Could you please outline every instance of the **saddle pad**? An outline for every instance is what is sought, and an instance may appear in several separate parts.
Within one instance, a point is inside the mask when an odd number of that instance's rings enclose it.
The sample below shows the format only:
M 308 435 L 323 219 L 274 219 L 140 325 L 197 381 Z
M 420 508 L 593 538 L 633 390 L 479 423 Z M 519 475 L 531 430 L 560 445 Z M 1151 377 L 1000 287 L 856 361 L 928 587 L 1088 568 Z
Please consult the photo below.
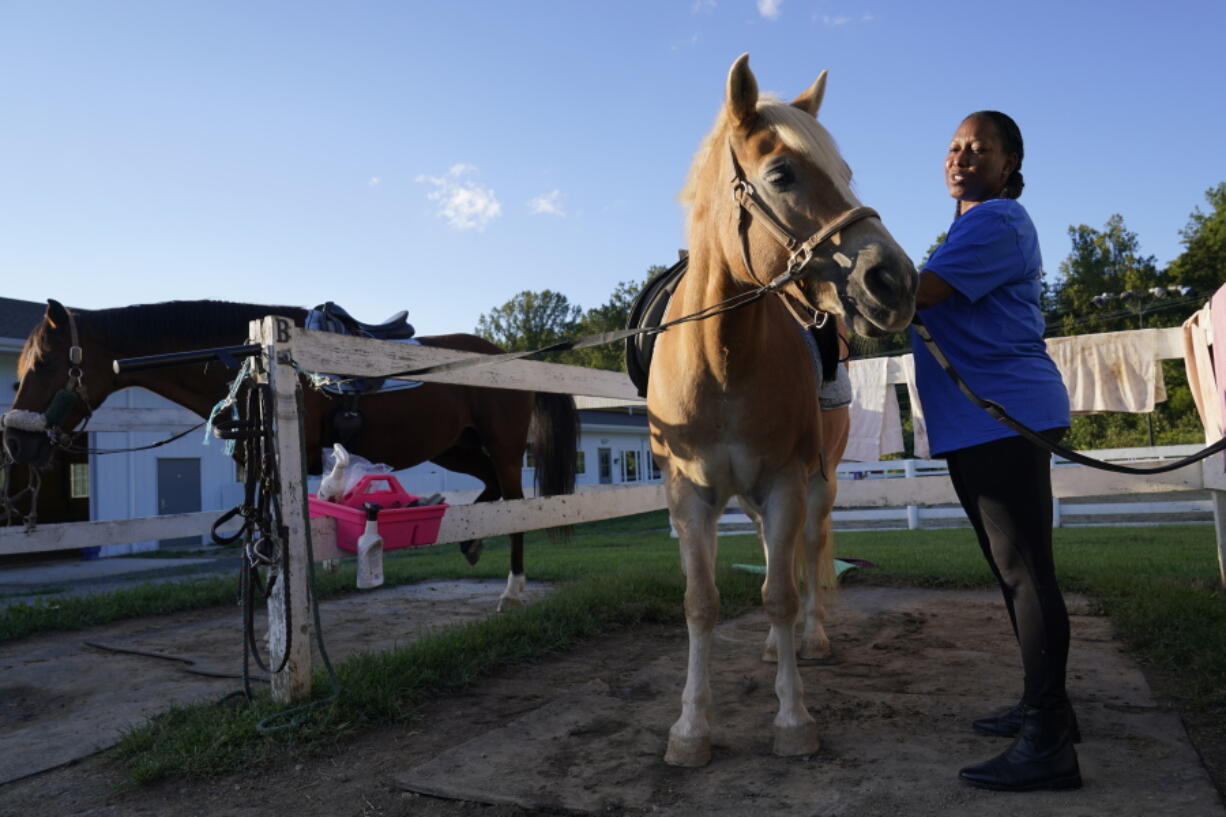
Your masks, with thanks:
M 416 381 L 376 378 L 358 378 L 347 382 L 336 384 L 325 384 L 321 387 L 324 392 L 335 396 L 348 395 L 356 395 L 379 394 L 411 389 L 423 385 L 423 381 Z M 398 339 L 393 342 L 421 345 L 421 341 L 415 339 Z M 324 376 L 342 379 L 341 375 L 332 374 Z

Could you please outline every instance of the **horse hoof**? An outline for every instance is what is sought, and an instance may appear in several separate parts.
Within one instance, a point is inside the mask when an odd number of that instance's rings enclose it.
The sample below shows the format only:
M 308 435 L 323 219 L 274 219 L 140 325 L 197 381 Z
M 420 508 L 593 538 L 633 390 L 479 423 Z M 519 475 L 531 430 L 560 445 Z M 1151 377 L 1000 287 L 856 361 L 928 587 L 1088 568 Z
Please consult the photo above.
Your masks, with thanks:
M 497 608 L 497 612 L 503 612 L 511 609 L 525 606 L 526 602 L 523 598 L 508 596 L 504 596 L 499 599 Z
M 460 549 L 470 565 L 476 565 L 483 550 L 483 540 L 470 540 L 460 543 Z
M 817 733 L 817 724 L 813 721 L 789 727 L 775 727 L 775 735 L 773 751 L 775 755 L 785 757 L 811 755 L 819 751 L 820 745 Z
M 667 749 L 664 759 L 667 764 L 675 766 L 694 768 L 705 766 L 711 761 L 711 743 L 709 737 L 682 738 L 670 733 Z
M 826 662 L 833 659 L 833 650 L 831 645 L 828 641 L 823 644 L 818 642 L 806 642 L 801 644 L 801 648 L 798 652 L 798 659 L 813 662 Z

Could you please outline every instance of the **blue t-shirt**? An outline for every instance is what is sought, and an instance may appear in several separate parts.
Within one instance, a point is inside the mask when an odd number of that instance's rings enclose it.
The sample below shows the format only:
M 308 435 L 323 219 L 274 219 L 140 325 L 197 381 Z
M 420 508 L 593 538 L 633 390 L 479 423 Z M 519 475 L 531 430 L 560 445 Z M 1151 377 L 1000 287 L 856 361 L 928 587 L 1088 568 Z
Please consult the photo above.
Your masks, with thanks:
M 1024 208 L 1014 199 L 993 199 L 978 204 L 953 222 L 945 242 L 933 253 L 925 266 L 956 290 L 943 302 L 920 311 L 920 316 L 955 369 L 976 394 L 999 404 L 1012 416 L 1035 431 L 1069 426 L 1069 399 L 1059 371 L 1045 350 L 1043 317 L 1039 307 L 1042 262 L 1035 228 Z M 936 455 L 1016 434 L 963 395 L 912 330 L 917 385 L 927 425 L 931 451 Z

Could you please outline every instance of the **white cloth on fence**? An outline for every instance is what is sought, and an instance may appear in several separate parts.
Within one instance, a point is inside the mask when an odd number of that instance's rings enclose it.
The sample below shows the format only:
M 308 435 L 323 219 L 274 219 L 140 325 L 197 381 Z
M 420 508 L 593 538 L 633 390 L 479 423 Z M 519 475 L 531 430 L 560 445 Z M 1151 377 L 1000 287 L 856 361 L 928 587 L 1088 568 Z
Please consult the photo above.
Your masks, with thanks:
M 1071 413 L 1078 414 L 1105 411 L 1144 413 L 1153 411 L 1155 404 L 1167 399 L 1161 365 L 1156 356 L 1161 329 L 1148 329 L 1054 338 L 1047 339 L 1047 351 L 1059 369 L 1068 391 Z
M 1214 362 L 1209 349 L 1213 342 L 1213 333 L 1211 307 L 1207 304 L 1182 324 L 1185 368 L 1190 388 L 1204 432 L 1206 443 L 1216 442 L 1226 430 L 1223 423 L 1222 403 L 1219 397 L 1214 370 Z
M 905 354 L 901 359 L 909 398 L 912 421 L 913 439 L 913 457 L 921 459 L 927 459 L 931 457 L 923 408 L 919 396 L 916 380 L 916 374 L 913 354 Z
M 894 386 L 886 381 L 890 357 L 850 361 L 849 373 L 853 396 L 851 407 L 849 438 L 843 459 L 853 461 L 877 461 L 882 455 L 904 451 L 899 408 Z

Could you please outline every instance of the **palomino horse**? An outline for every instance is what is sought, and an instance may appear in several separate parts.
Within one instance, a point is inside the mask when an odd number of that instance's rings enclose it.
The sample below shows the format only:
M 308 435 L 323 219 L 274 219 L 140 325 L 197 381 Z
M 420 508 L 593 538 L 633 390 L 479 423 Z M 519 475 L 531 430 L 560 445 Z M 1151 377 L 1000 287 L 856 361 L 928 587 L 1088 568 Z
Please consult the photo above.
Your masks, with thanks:
M 746 54 L 734 63 L 727 79 L 725 106 L 696 156 L 681 200 L 689 207 L 689 270 L 672 299 L 667 320 L 708 309 L 714 317 L 672 326 L 656 343 L 647 394 L 652 450 L 661 466 L 686 578 L 685 610 L 689 635 L 689 656 L 680 717 L 670 729 L 666 762 L 696 767 L 710 760 L 711 697 L 708 664 L 719 599 L 714 577 L 717 519 L 733 495 L 757 522 L 768 565 L 762 600 L 771 624 L 766 653 L 778 661 L 776 685 L 780 708 L 774 722 L 774 752 L 781 755 L 810 754 L 819 748 L 815 722 L 805 707 L 793 628 L 800 608 L 793 561 L 802 542 L 809 589 L 821 585 L 817 550 L 835 462 L 822 462 L 822 434 L 814 369 L 788 298 L 818 311 L 844 315 L 854 331 L 872 334 L 902 330 L 913 316 L 916 275 L 913 266 L 871 210 L 861 207 L 850 187 L 850 171 L 816 116 L 825 88 L 825 73 L 791 104 L 761 99 Z M 810 593 L 799 650 L 802 657 L 819 656 L 829 649 L 815 595 Z M 717 307 L 772 282 L 775 292 L 731 311 Z
M 43 318 L 27 340 L 18 363 L 19 389 L 5 421 L 4 446 L 15 461 L 46 465 L 52 453 L 48 434 L 38 431 L 54 396 L 68 387 L 74 368 L 80 368 L 82 390 L 59 428 L 73 429 L 112 392 L 134 386 L 144 387 L 206 418 L 225 393 L 234 374 L 217 362 L 115 375 L 112 359 L 235 345 L 247 337 L 249 321 L 273 314 L 289 317 L 301 327 L 307 312 L 302 308 L 207 301 L 161 303 L 92 311 L 70 311 L 52 299 Z M 363 396 L 360 407 L 365 419 L 361 431 L 346 447 L 355 453 L 400 469 L 429 460 L 451 470 L 478 477 L 486 486 L 476 501 L 522 498 L 521 467 L 531 428 L 540 490 L 545 495 L 573 492 L 578 422 L 572 397 L 425 382 L 413 389 Z M 318 474 L 321 468 L 321 446 L 330 440 L 329 419 L 336 406 L 329 394 L 307 388 L 304 397 L 308 470 Z M 511 570 L 498 609 L 524 602 L 523 534 L 511 535 Z M 502 349 L 474 335 L 457 334 L 418 338 L 423 345 L 481 353 L 499 353 Z M 81 348 L 79 366 L 69 359 L 71 347 Z

